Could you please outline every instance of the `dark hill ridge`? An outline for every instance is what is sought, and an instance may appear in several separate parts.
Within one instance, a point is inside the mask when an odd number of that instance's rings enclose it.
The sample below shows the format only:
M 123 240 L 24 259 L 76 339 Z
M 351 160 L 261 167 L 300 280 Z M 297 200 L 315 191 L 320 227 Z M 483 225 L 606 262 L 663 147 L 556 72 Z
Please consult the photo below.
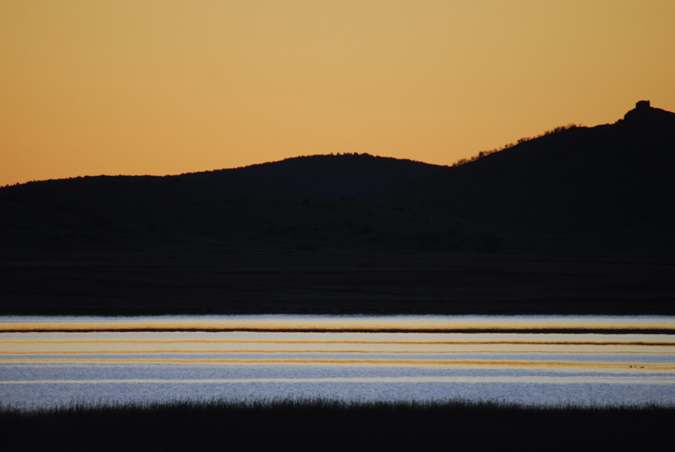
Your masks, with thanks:
M 616 123 L 600 126 L 563 128 L 460 166 L 441 167 L 408 161 L 360 155 L 304 157 L 239 169 L 161 177 L 85 177 L 0 188 L 0 314 L 166 314 L 345 313 L 526 314 L 675 314 L 675 210 L 673 205 L 675 158 L 675 114 L 641 104 Z
M 616 123 L 591 127 L 573 127 L 522 142 L 512 147 L 419 181 L 402 185 L 376 198 L 385 204 L 413 206 L 421 212 L 437 212 L 441 215 L 479 224 L 499 234 L 523 236 L 557 237 L 565 243 L 580 240 L 579 246 L 585 247 L 597 245 L 604 249 L 628 247 L 639 253 L 636 247 L 648 246 L 650 252 L 672 253 L 675 249 L 672 237 L 675 227 L 675 113 L 649 107 L 647 102 L 641 102 Z
M 675 114 L 651 107 L 644 100 L 616 123 L 592 127 L 559 128 L 555 131 L 460 166 L 444 167 L 406 160 L 353 154 L 301 157 L 243 168 L 163 177 L 92 177 L 38 182 L 0 189 L 0 201 L 4 201 L 0 228 L 16 230 L 49 228 L 51 219 L 65 216 L 84 227 L 124 227 L 131 231 L 156 231 L 226 240 L 260 240 L 294 246 L 301 240 L 302 246 L 415 248 L 455 251 L 475 251 L 560 252 L 564 254 L 667 254 L 675 251 L 675 211 L 673 203 L 675 185 Z
M 135 234 L 160 233 L 239 243 L 263 243 L 267 246 L 315 249 L 319 246 L 338 248 L 384 247 L 390 249 L 429 248 L 429 237 L 445 234 L 448 224 L 420 224 L 399 209 L 387 208 L 360 199 L 365 195 L 390 186 L 395 181 L 408 181 L 437 172 L 441 167 L 412 161 L 352 154 L 333 156 L 318 156 L 298 158 L 238 169 L 160 177 L 144 176 L 100 176 L 36 182 L 0 189 L 0 207 L 5 213 L 0 219 L 0 229 L 21 235 L 28 231 L 64 235 L 85 233 L 89 230 Z M 473 240 L 479 234 L 468 230 L 466 236 Z M 473 249 L 473 242 L 466 247 Z
M 342 196 L 359 198 L 374 194 L 404 182 L 428 176 L 437 172 L 442 167 L 415 161 L 374 156 L 367 154 L 344 154 L 340 155 L 320 155 L 290 158 L 280 161 L 255 165 L 239 168 L 187 174 L 180 176 L 184 179 L 210 183 L 233 185 L 250 188 L 287 191 L 338 197 Z

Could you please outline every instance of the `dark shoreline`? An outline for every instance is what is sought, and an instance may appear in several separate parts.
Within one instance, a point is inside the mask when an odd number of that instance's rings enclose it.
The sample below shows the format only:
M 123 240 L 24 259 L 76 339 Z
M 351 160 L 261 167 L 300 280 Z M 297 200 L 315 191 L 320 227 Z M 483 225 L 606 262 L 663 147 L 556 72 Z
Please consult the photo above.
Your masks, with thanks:
M 675 265 L 664 257 L 641 258 L 606 258 L 495 254 L 472 254 L 429 252 L 396 252 L 326 249 L 309 252 L 280 249 L 230 249 L 222 244 L 170 243 L 149 247 L 122 247 L 119 252 L 99 242 L 79 246 L 44 243 L 23 248 L 21 242 L 5 244 L 5 255 L 0 260 L 0 315 L 113 316 L 301 314 L 332 315 L 675 315 Z
M 675 421 L 675 407 L 642 406 L 604 407 L 564 406 L 560 407 L 520 406 L 505 403 L 456 401 L 383 403 L 373 402 L 346 403 L 328 400 L 275 400 L 265 402 L 243 403 L 216 401 L 105 405 L 79 405 L 25 412 L 0 407 L 0 421 L 4 445 L 25 450 L 66 447 L 70 450 L 169 450 L 217 448 L 240 450 L 268 450 L 280 448 L 295 450 L 409 450 L 453 445 L 458 450 L 515 447 L 524 450 L 594 450 L 659 447 L 670 442 L 672 425 Z

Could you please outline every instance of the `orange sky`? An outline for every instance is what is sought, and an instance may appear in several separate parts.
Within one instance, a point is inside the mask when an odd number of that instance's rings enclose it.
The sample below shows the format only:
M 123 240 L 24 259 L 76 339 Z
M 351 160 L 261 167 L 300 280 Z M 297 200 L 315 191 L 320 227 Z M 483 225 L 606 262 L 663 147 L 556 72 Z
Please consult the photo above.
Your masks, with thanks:
M 241 166 L 300 155 L 357 152 L 444 164 L 571 122 L 589 125 L 616 121 L 640 99 L 650 99 L 653 106 L 675 111 L 675 1 L 671 0 L 226 0 L 43 0 L 1 0 L 0 5 L 0 185 L 35 180 L 97 174 L 171 174 Z

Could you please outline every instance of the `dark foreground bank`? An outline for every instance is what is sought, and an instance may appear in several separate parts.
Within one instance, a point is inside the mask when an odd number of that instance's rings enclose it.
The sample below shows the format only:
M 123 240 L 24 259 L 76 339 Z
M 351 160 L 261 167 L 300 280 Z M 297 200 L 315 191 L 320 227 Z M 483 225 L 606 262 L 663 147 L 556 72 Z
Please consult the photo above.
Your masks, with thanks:
M 405 403 L 367 403 L 347 404 L 333 401 L 315 400 L 244 404 L 221 402 L 180 402 L 165 404 L 108 406 L 73 406 L 56 410 L 23 413 L 6 408 L 0 411 L 0 430 L 6 450 L 144 450 L 417 450 L 421 449 L 492 450 L 515 447 L 519 450 L 639 450 L 660 449 L 672 441 L 672 427 L 675 423 L 675 407 L 600 407 L 590 408 L 568 407 L 557 408 L 525 407 L 495 403 L 452 402 L 415 404 Z

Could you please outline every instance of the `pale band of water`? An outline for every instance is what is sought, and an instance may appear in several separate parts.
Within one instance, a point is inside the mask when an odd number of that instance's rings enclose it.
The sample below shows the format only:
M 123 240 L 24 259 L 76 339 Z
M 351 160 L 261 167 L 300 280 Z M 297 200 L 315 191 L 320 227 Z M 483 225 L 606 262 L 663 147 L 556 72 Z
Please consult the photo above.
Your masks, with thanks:
M 633 376 L 627 377 L 585 376 L 473 376 L 461 377 L 457 376 L 409 377 L 344 377 L 322 378 L 258 378 L 236 379 L 139 379 L 113 380 L 109 379 L 91 380 L 35 380 L 13 381 L 0 381 L 0 385 L 18 385 L 79 384 L 206 384 L 241 384 L 264 383 L 287 384 L 361 383 L 376 384 L 406 383 L 411 384 L 421 383 L 482 384 L 490 383 L 503 384 L 586 384 L 651 385 L 675 385 L 675 376 L 668 376 L 646 379 Z
M 179 398 L 220 399 L 280 398 L 303 394 L 352 400 L 423 400 L 453 398 L 509 401 L 518 403 L 635 404 L 675 404 L 675 317 L 445 317 L 431 316 L 364 317 L 266 316 L 234 316 L 224 317 L 96 318 L 0 318 L 0 403 L 28 406 L 55 405 L 77 401 L 159 401 Z

